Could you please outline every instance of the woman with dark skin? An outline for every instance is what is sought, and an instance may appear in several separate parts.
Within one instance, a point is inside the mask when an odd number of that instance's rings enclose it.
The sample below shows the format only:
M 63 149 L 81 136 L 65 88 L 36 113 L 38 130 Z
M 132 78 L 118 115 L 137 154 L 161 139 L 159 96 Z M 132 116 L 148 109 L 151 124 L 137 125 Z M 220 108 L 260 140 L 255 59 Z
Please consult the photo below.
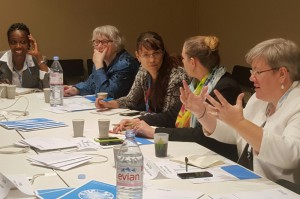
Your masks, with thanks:
M 25 24 L 21 23 L 15 23 L 10 26 L 7 32 L 8 43 L 10 48 L 10 50 L 0 53 L 0 81 L 3 82 L 16 85 L 17 87 L 34 88 L 40 88 L 49 87 L 48 73 L 49 69 L 46 63 L 42 54 L 39 50 L 37 42 L 31 34 L 28 28 Z

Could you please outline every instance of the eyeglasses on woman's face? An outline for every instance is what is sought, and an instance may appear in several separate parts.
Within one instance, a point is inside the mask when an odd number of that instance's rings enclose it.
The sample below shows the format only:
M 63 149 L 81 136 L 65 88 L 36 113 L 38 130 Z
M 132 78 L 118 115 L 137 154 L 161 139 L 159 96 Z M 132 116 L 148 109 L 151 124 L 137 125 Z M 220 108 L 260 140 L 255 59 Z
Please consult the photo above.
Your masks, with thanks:
M 92 40 L 92 43 L 93 47 L 98 46 L 100 44 L 104 46 L 107 46 L 110 42 L 114 42 L 111 40 L 105 39 L 101 40 L 95 39 L 96 40 Z
M 162 57 L 163 53 L 161 50 L 158 50 L 152 53 L 153 54 L 147 53 L 141 53 L 140 57 L 144 59 L 150 59 L 152 56 L 153 59 L 157 59 Z
M 271 69 L 256 71 L 258 70 L 250 70 L 250 74 L 255 77 L 256 77 L 265 72 L 276 70 L 278 70 L 278 68 L 273 68 Z

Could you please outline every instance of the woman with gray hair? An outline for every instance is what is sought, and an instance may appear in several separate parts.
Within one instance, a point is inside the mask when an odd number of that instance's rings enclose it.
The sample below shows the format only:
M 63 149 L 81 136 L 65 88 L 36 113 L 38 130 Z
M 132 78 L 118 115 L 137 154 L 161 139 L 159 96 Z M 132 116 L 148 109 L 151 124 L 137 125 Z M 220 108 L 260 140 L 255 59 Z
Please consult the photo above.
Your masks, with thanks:
M 139 68 L 139 64 L 124 48 L 124 38 L 116 27 L 109 25 L 104 25 L 94 29 L 92 37 L 92 45 L 94 49 L 93 59 L 94 65 L 92 74 L 89 77 L 85 82 L 81 82 L 73 86 L 64 86 L 64 96 L 80 95 L 84 95 L 95 94 L 99 92 L 107 92 L 109 97 L 114 98 L 118 98 L 127 95 L 131 87 L 136 75 Z
M 300 95 L 299 73 L 300 67 L 300 51 L 294 42 L 280 38 L 265 41 L 260 43 L 250 50 L 246 56 L 246 60 L 252 67 L 250 80 L 253 81 L 256 93 L 250 98 L 244 110 L 242 104 L 243 94 L 239 95 L 236 105 L 230 105 L 220 93 L 216 90 L 214 91 L 218 99 L 216 100 L 206 93 L 207 89 L 199 96 L 195 96 L 188 88 L 186 82 L 181 90 L 181 99 L 188 109 L 198 115 L 205 115 L 198 120 L 202 125 L 206 135 L 223 142 L 237 144 L 240 157 L 239 162 L 248 164 L 248 169 L 252 167 L 255 172 L 271 180 L 276 181 L 280 178 L 300 185 L 300 105 L 299 101 Z M 205 103 L 192 103 L 201 100 Z M 206 98 L 210 103 L 204 102 Z M 203 113 L 204 105 L 206 112 Z

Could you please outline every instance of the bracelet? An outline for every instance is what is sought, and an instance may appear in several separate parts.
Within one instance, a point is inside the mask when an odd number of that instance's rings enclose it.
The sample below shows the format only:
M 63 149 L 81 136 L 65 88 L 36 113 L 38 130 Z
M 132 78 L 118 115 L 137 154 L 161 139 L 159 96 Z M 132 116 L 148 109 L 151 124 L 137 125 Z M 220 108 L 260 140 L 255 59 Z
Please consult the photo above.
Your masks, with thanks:
M 206 106 L 204 110 L 204 111 L 200 117 L 197 117 L 198 120 L 204 117 L 204 116 L 206 112 Z

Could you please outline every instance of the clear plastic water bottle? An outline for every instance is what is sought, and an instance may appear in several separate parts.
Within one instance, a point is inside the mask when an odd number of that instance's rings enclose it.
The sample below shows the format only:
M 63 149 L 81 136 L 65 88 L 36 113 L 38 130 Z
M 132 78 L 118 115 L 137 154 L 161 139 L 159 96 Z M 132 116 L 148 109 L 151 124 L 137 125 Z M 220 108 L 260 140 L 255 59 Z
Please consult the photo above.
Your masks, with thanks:
M 143 191 L 143 156 L 139 147 L 135 140 L 135 134 L 134 130 L 126 130 L 126 138 L 121 147 L 117 156 L 116 167 L 117 171 L 116 172 L 117 195 L 117 199 L 142 199 Z
M 50 106 L 54 107 L 63 105 L 63 97 L 64 93 L 63 88 L 63 71 L 60 63 L 59 62 L 59 58 L 58 56 L 54 56 L 53 59 L 54 60 L 51 66 L 50 71 L 50 87 L 51 91 L 50 100 Z

